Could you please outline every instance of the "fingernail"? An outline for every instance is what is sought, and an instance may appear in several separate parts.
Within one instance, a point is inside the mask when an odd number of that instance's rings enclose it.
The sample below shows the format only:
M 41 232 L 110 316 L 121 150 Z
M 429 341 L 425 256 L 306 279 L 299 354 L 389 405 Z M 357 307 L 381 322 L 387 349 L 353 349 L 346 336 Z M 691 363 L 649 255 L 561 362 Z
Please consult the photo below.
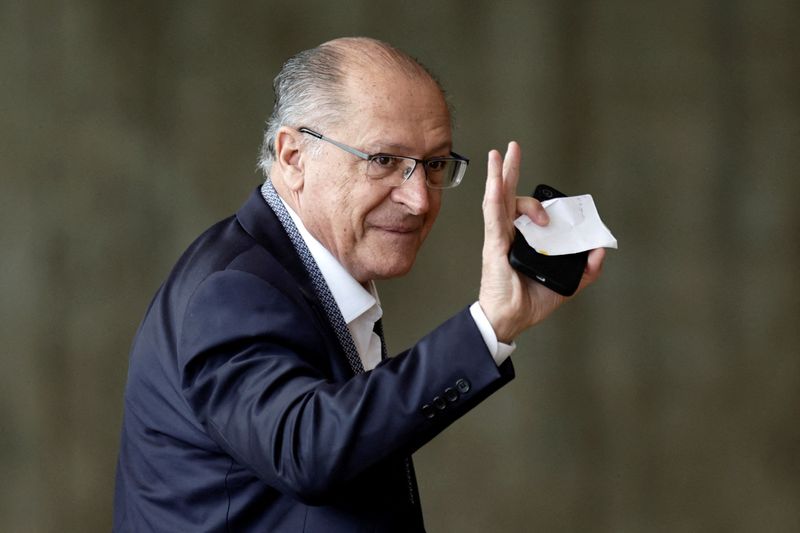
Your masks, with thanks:
M 536 218 L 537 218 L 537 222 L 541 225 L 545 225 L 549 223 L 549 217 L 545 210 L 543 210 L 538 212 Z

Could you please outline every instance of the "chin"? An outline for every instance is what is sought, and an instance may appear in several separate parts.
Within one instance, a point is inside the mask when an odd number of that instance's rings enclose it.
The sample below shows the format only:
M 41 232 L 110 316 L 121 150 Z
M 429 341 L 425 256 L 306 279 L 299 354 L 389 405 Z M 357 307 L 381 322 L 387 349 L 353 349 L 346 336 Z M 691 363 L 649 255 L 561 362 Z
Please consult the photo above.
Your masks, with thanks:
M 388 254 L 381 258 L 380 263 L 374 266 L 371 270 L 373 273 L 372 279 L 375 280 L 396 278 L 406 275 L 412 269 L 416 256 L 415 252 L 412 257 L 404 256 L 399 256 L 395 254 Z
M 406 275 L 413 268 L 421 243 L 418 239 L 411 240 L 406 238 L 401 240 L 395 239 L 386 240 L 382 242 L 373 243 L 360 249 L 360 253 L 355 255 L 352 265 L 357 267 L 354 271 L 358 273 L 356 279 L 363 283 L 368 280 L 376 280 L 396 278 Z

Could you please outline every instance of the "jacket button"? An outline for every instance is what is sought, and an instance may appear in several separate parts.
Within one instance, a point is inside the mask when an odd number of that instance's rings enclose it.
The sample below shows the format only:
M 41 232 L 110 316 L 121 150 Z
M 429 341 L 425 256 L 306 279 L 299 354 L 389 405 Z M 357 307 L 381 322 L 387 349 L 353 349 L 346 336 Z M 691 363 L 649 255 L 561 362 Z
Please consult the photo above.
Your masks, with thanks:
M 471 387 L 471 386 L 468 380 L 462 378 L 462 379 L 457 380 L 456 384 L 456 388 L 462 393 L 466 393 L 470 391 Z
M 436 409 L 440 410 L 445 410 L 447 406 L 447 404 L 445 400 L 439 396 L 435 396 L 437 397 L 434 397 L 432 402 Z
M 444 395 L 448 402 L 453 403 L 457 401 L 459 397 L 459 392 L 452 388 L 453 387 L 449 387 L 444 390 Z
M 421 409 L 423 414 L 426 418 L 430 419 L 434 418 L 436 414 L 432 406 L 428 404 L 424 404 Z

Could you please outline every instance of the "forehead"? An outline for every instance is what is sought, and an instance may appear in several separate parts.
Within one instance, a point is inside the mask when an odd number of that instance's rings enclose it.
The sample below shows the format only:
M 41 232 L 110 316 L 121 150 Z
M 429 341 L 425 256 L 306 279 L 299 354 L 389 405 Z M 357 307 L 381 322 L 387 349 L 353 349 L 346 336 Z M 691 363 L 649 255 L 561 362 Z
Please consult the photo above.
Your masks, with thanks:
M 404 149 L 424 156 L 432 150 L 449 150 L 451 143 L 450 117 L 446 102 L 437 84 L 424 73 L 415 75 L 386 66 L 354 69 L 348 76 L 344 85 L 346 105 L 344 127 L 353 141 L 358 142 L 366 149 L 383 149 L 387 146 L 397 149 Z

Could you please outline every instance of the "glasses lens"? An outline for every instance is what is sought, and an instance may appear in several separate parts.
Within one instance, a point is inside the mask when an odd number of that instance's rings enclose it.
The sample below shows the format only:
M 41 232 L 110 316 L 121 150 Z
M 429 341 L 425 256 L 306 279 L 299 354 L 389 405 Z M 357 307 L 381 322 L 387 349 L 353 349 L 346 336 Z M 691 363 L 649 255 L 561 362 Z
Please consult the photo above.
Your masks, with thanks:
M 426 162 L 426 174 L 428 186 L 432 188 L 451 188 L 457 186 L 463 177 L 466 169 L 466 162 L 457 159 L 443 158 L 431 160 Z
M 368 178 L 379 181 L 386 186 L 395 187 L 402 186 L 415 170 L 416 163 L 414 159 L 397 156 L 378 154 L 369 160 L 366 173 Z M 441 189 L 456 187 L 461 181 L 466 170 L 467 164 L 465 160 L 450 158 L 437 158 L 426 161 L 424 166 L 427 184 L 430 188 Z
M 393 187 L 399 186 L 410 176 L 414 169 L 416 164 L 415 160 L 398 156 L 386 155 L 379 154 L 373 157 L 369 160 L 366 173 L 368 178 L 376 180 L 380 180 L 382 184 Z

